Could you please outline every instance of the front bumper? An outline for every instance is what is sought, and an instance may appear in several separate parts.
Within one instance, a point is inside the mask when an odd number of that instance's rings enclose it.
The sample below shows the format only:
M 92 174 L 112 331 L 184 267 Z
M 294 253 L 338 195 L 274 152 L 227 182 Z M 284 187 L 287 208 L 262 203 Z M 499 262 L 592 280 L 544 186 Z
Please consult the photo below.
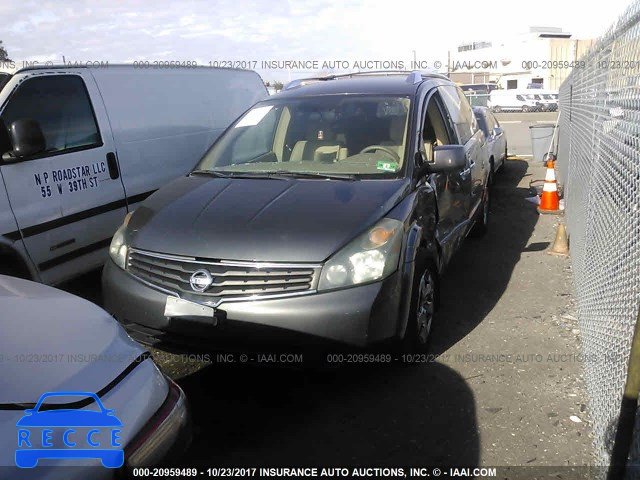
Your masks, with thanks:
M 399 331 L 399 316 L 402 294 L 400 276 L 397 272 L 383 281 L 355 287 L 327 292 L 285 298 L 227 302 L 222 304 L 216 309 L 219 322 L 217 326 L 206 320 L 170 318 L 164 316 L 167 294 L 148 286 L 118 267 L 110 259 L 103 270 L 103 292 L 105 308 L 119 320 L 136 340 L 149 345 L 172 347 L 189 347 L 216 348 L 234 345 L 277 345 L 295 346 L 330 342 L 356 347 L 364 347 L 396 337 Z

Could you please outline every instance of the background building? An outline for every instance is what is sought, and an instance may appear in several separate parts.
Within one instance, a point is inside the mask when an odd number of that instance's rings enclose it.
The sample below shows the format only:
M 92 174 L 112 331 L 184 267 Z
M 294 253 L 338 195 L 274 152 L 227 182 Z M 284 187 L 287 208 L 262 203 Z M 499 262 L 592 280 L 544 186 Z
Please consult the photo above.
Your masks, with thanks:
M 452 80 L 459 83 L 484 83 L 495 82 L 503 89 L 525 89 L 531 84 L 537 84 L 546 89 L 557 90 L 572 69 L 571 62 L 577 61 L 593 44 L 594 40 L 590 39 L 585 40 L 573 39 L 571 34 L 556 27 L 530 27 L 528 32 L 514 37 L 497 41 L 479 41 L 462 44 L 450 53 L 449 70 Z

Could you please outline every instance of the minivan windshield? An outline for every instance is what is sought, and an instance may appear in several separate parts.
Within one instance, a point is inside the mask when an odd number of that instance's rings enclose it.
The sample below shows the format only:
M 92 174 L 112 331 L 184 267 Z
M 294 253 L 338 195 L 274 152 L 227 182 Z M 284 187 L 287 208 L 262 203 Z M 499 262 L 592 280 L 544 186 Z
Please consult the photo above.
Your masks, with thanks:
M 316 175 L 340 174 L 350 176 L 396 176 L 405 162 L 406 143 L 410 104 L 409 98 L 387 96 L 343 95 L 273 99 L 256 104 L 226 131 L 203 158 L 194 171 L 201 173 L 245 174 Z

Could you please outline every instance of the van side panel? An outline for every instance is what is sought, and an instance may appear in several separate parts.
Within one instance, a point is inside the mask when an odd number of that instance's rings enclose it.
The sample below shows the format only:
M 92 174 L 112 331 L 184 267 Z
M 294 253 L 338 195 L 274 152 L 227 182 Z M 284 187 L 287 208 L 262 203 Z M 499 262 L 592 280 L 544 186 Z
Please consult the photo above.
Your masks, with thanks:
M 15 274 L 26 272 L 11 271 L 16 267 L 14 261 L 16 260 L 28 270 L 31 277 L 37 279 L 37 275 L 27 254 L 12 210 L 10 205 L 1 171 L 0 172 L 0 273 Z M 10 267 L 5 261 L 13 258 Z
M 129 206 L 174 179 L 189 172 L 205 152 L 231 122 L 256 102 L 267 97 L 267 91 L 260 77 L 255 72 L 242 70 L 198 68 L 155 69 L 135 68 L 128 66 L 110 66 L 109 68 L 91 69 L 107 109 Z

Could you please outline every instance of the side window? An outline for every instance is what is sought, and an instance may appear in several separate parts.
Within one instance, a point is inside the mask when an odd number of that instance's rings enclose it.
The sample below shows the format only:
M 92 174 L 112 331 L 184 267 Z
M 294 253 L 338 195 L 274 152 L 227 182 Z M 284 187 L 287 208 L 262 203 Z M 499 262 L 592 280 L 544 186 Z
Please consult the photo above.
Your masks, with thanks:
M 429 100 L 424 111 L 424 121 L 422 129 L 422 144 L 426 155 L 427 161 L 433 161 L 433 148 L 437 146 L 451 144 L 452 134 L 450 120 L 436 92 Z
M 479 126 L 477 122 L 477 119 L 470 104 L 468 98 L 464 94 L 460 88 L 456 88 L 461 102 L 461 112 L 464 116 L 465 120 L 469 122 L 471 126 L 472 135 L 479 130 Z
M 460 144 L 466 144 L 473 135 L 478 129 L 477 123 L 475 117 L 469 104 L 461 90 L 454 86 L 439 87 L 444 102 L 453 122 L 457 137 Z
M 492 114 L 489 112 L 487 112 L 485 117 L 486 121 L 486 129 L 488 134 L 491 134 L 492 131 L 495 127 L 494 119 Z
M 38 122 L 45 138 L 47 152 L 57 152 L 84 147 L 101 146 L 101 139 L 90 100 L 83 81 L 81 77 L 74 75 L 54 75 L 28 79 L 22 83 L 11 97 L 2 114 L 1 118 L 8 129 L 14 121 L 21 119 L 32 119 Z
M 518 94 L 517 96 L 516 94 L 516 99 L 520 101 L 524 101 L 525 99 L 523 95 Z

